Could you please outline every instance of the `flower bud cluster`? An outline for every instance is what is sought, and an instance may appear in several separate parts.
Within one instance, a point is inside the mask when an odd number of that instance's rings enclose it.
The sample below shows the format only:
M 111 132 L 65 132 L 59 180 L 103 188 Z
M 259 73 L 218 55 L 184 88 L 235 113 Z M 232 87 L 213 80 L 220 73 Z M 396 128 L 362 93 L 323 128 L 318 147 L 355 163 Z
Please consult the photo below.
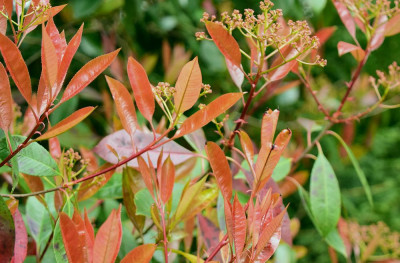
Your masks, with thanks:
M 376 72 L 378 78 L 373 78 L 375 77 L 370 76 L 369 80 L 372 86 L 376 89 L 380 86 L 391 89 L 395 88 L 400 86 L 400 66 L 396 63 L 398 62 L 393 62 L 388 68 L 388 72 L 387 74 L 382 71 L 378 70 Z
M 165 82 L 159 82 L 155 88 L 154 87 L 154 92 L 161 98 L 170 98 L 176 91 L 175 87 L 171 87 L 171 86 L 169 83 Z

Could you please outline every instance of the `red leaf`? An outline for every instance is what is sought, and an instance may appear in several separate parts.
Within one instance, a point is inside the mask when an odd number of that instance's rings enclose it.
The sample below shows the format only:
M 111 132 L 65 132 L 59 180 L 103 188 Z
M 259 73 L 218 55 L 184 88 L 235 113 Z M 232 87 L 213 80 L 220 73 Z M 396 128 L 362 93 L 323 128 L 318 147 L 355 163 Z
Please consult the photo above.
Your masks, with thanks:
M 145 70 L 144 69 L 141 64 L 131 57 L 129 57 L 127 67 L 127 71 L 129 79 L 134 95 L 137 106 L 139 110 L 146 119 L 151 123 L 155 108 L 155 104 L 152 89 Z
M 371 49 L 371 51 L 375 50 L 381 46 L 385 38 L 385 31 L 387 19 L 388 19 L 386 15 L 382 15 L 375 19 L 374 24 L 376 24 L 377 28 L 371 38 L 369 45 Z
M 150 170 L 144 159 L 140 156 L 139 155 L 137 159 L 139 168 L 144 182 L 146 186 L 155 201 L 153 182 Z
M 0 16 L 0 34 L 1 34 L 5 35 L 7 30 L 8 21 L 6 17 L 2 16 Z
M 224 153 L 216 143 L 212 142 L 207 142 L 206 151 L 209 161 L 213 171 L 213 173 L 217 180 L 218 186 L 221 191 L 224 198 L 229 202 L 232 196 L 232 175 L 230 170 L 229 165 Z
M 84 245 L 83 252 L 84 250 L 84 255 L 86 259 L 88 262 L 92 262 L 93 249 L 94 241 L 91 237 L 89 233 L 87 232 L 85 222 L 82 218 L 78 210 L 75 207 L 75 209 L 72 220 L 74 223 L 78 232 L 79 236 L 79 242 Z
M 323 28 L 316 32 L 315 36 L 318 37 L 320 46 L 322 46 L 332 35 L 336 30 L 338 28 L 335 26 L 330 26 L 332 27 L 327 27 Z
M 80 185 L 78 193 L 78 201 L 82 201 L 87 199 L 91 197 L 99 191 L 111 178 L 115 171 L 116 170 L 112 170 L 95 178 L 85 181 L 82 183 Z M 109 164 L 106 164 L 99 168 L 99 171 L 106 168 L 110 166 Z
M 361 61 L 364 57 L 365 55 L 365 51 L 361 48 L 358 46 L 348 43 L 341 41 L 337 45 L 339 56 L 341 56 L 350 52 L 357 61 Z
M 263 116 L 262 122 L 261 133 L 261 147 L 266 145 L 270 146 L 273 140 L 278 120 L 279 116 L 279 110 L 268 110 Z
M 66 76 L 69 67 L 73 57 L 75 54 L 80 44 L 83 30 L 83 24 L 82 24 L 78 31 L 70 41 L 67 46 L 65 50 L 65 52 L 60 64 L 58 76 L 58 80 L 57 82 L 59 86 L 58 87 L 56 94 L 58 94 L 60 90 Z
M 61 148 L 60 143 L 58 139 L 59 138 L 54 137 L 49 139 L 49 151 L 51 155 L 54 159 L 59 159 L 61 156 Z
M 90 241 L 89 245 L 89 249 L 93 249 L 95 239 L 93 227 L 88 217 L 88 215 L 86 210 L 85 208 L 84 218 L 85 228 Z
M 234 105 L 243 95 L 240 93 L 228 93 L 219 97 L 202 109 L 198 111 L 185 120 L 179 129 L 174 136 L 174 139 L 178 138 L 199 129 L 214 119 Z
M 90 106 L 78 110 L 73 113 L 69 116 L 58 123 L 54 126 L 50 128 L 42 135 L 37 138 L 36 137 L 36 141 L 45 140 L 59 135 L 65 132 L 73 127 L 79 123 L 89 115 L 92 113 L 95 108 Z
M 178 77 L 176 84 L 176 91 L 174 95 L 175 112 L 178 114 L 183 112 L 191 108 L 196 102 L 198 100 L 202 84 L 202 77 L 197 56 L 192 61 L 188 62 L 182 69 Z
M 2 54 L 8 70 L 16 85 L 22 95 L 29 105 L 31 101 L 31 82 L 29 74 L 28 69 L 18 48 L 9 38 L 1 34 L 0 35 L 0 50 Z
M 0 127 L 6 134 L 13 120 L 13 114 L 12 103 L 13 101 L 11 93 L 11 89 L 8 77 L 8 75 L 2 63 L 0 63 L 0 95 L 1 93 L 0 100 Z
M 351 15 L 350 11 L 349 11 L 344 3 L 338 1 L 334 1 L 335 8 L 336 8 L 340 17 L 340 18 L 348 31 L 353 38 L 355 38 L 356 29 L 354 20 L 352 16 Z
M 62 37 L 57 28 L 54 22 L 53 17 L 50 17 L 46 26 L 46 30 L 48 34 L 51 39 L 54 46 L 56 50 L 58 61 L 61 62 L 64 55 L 64 53 L 67 47 L 66 39 Z
M 162 168 L 161 177 L 160 192 L 161 190 L 161 199 L 165 205 L 166 202 L 167 203 L 171 196 L 173 190 L 175 175 L 175 167 L 170 158 L 170 156 L 168 156 L 168 157 L 163 164 Z
M 117 55 L 120 49 L 114 51 L 104 55 L 98 57 L 90 61 L 79 70 L 74 76 L 69 83 L 61 99 L 60 104 L 68 100 L 76 95 L 80 92 L 96 78 L 100 74 L 110 65 Z
M 244 80 L 244 74 L 242 70 L 240 68 L 233 64 L 228 60 L 226 60 L 227 68 L 230 75 L 235 85 L 240 89 Z
M 387 36 L 392 36 L 397 34 L 400 33 L 400 26 L 399 28 L 400 20 L 400 12 L 398 12 L 398 13 L 391 17 L 389 21 L 387 22 L 385 26 L 385 30 L 384 35 Z
M 59 62 L 56 50 L 50 37 L 45 29 L 43 23 L 42 30 L 42 65 L 45 78 L 47 86 L 47 88 L 49 88 L 51 92 L 50 94 L 54 93 L 56 89 L 52 88 L 57 86 L 55 86 L 57 79 Z M 54 95 L 50 96 L 54 98 Z
M 7 15 L 10 17 L 12 16 L 13 8 L 13 1 L 11 0 L 0 0 L 0 8 L 3 8 L 4 6 Z
M 24 221 L 23 221 L 21 213 L 17 210 L 13 213 L 13 217 L 15 228 L 15 236 L 14 255 L 12 261 L 14 263 L 23 263 L 26 257 L 27 253 L 28 239 L 27 232 L 26 230 Z
M 198 214 L 197 217 L 199 230 L 201 234 L 202 240 L 204 240 L 204 242 L 206 246 L 208 254 L 210 254 L 217 246 L 219 242 L 220 229 L 217 228 L 211 220 L 207 218 L 200 214 Z M 215 258 L 219 259 L 219 261 L 222 261 L 221 256 L 217 254 Z
M 133 263 L 131 262 L 140 263 L 146 263 L 150 262 L 157 247 L 157 245 L 153 244 L 144 244 L 146 245 L 142 245 L 135 248 L 126 255 L 121 261 L 121 263 Z
M 234 235 L 235 251 L 238 259 L 239 259 L 243 250 L 245 244 L 246 238 L 246 222 L 247 224 L 246 218 L 245 211 L 241 204 L 240 203 L 237 197 L 237 195 L 236 194 L 234 198 L 233 209 L 233 217 L 234 215 L 233 222 Z
M 106 79 L 116 105 L 117 111 L 122 123 L 122 125 L 129 134 L 132 139 L 133 144 L 133 137 L 138 125 L 137 120 L 136 113 L 132 99 L 130 94 L 124 85 L 120 82 L 110 77 L 106 76 Z
M 288 46 L 281 51 L 281 52 L 285 58 L 285 61 L 283 59 L 280 55 L 275 59 L 270 67 L 271 69 L 277 67 L 276 69 L 268 73 L 268 77 L 270 81 L 275 81 L 283 78 L 296 66 L 297 62 L 297 60 L 293 58 L 299 55 L 299 53 L 296 49 L 292 49 Z M 288 60 L 290 62 L 284 62 Z M 289 60 L 291 59 L 294 59 L 290 61 Z
M 113 263 L 116 260 L 120 246 L 122 238 L 122 227 L 121 223 L 120 214 L 121 206 L 117 211 L 113 210 L 108 218 L 100 228 L 96 236 L 94 244 L 93 253 L 93 262 Z
M 77 227 L 73 221 L 68 217 L 68 215 L 63 212 L 59 213 L 60 227 L 64 244 L 68 259 L 69 263 L 78 263 L 87 261 L 87 256 L 85 248 L 85 240 L 81 238 Z
M 234 223 L 232 215 L 232 208 L 230 203 L 225 198 L 224 201 L 224 208 L 225 222 L 228 235 L 229 239 L 230 245 L 233 246 L 234 238 L 234 231 L 233 229 Z
M 240 140 L 242 148 L 243 151 L 248 161 L 251 163 L 253 162 L 254 153 L 254 149 L 253 144 L 250 138 L 246 132 L 242 131 L 241 130 L 239 134 L 240 136 Z
M 214 22 L 206 22 L 206 27 L 210 35 L 218 48 L 227 60 L 229 60 L 231 63 L 239 68 L 241 67 L 241 57 L 240 48 L 238 44 L 232 35 L 230 35 L 228 31 L 221 25 Z

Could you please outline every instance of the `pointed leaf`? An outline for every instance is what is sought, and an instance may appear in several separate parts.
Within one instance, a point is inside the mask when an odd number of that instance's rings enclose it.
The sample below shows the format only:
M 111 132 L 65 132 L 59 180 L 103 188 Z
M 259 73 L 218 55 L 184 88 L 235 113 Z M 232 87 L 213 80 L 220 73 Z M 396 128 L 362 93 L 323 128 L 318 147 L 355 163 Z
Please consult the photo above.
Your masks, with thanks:
M 241 56 L 240 49 L 238 44 L 232 35 L 230 35 L 228 31 L 221 25 L 214 22 L 206 22 L 206 27 L 208 32 L 212 38 L 218 48 L 227 60 L 228 60 L 234 65 L 239 68 L 241 67 Z
M 58 70 L 59 62 L 55 47 L 43 24 L 42 29 L 42 65 L 47 87 L 51 89 L 53 89 L 53 87 L 56 83 L 58 75 Z
M 397 12 L 394 16 L 393 15 L 387 23 L 386 22 L 385 29 L 385 33 L 384 31 L 385 36 L 392 36 L 397 34 L 400 33 L 400 26 L 399 28 L 400 20 L 400 12 Z
M 175 176 L 175 167 L 169 156 L 168 157 L 163 164 L 162 168 L 161 177 L 161 183 L 160 187 L 161 195 L 161 200 L 162 200 L 164 204 L 166 204 L 170 198 L 172 194 L 174 184 Z
M 153 180 L 152 178 L 150 169 L 143 158 L 140 156 L 139 155 L 137 159 L 138 161 L 138 165 L 144 182 L 148 190 L 152 196 L 155 201 L 153 182 Z
M 184 112 L 192 107 L 197 101 L 199 97 L 202 84 L 202 77 L 197 56 L 192 61 L 188 62 L 182 69 L 177 80 L 176 85 L 176 91 L 174 95 L 175 112 L 178 114 Z
M 133 136 L 138 126 L 137 121 L 136 113 L 132 99 L 130 94 L 124 85 L 120 82 L 110 77 L 106 76 L 106 79 L 116 105 L 117 111 L 122 123 L 122 125 L 131 137 L 133 142 Z
M 385 31 L 387 20 L 388 19 L 386 15 L 380 15 L 379 17 L 375 19 L 374 23 L 378 24 L 377 25 L 377 27 L 372 37 L 371 37 L 369 45 L 371 49 L 371 51 L 373 51 L 377 49 L 381 46 L 384 41 L 385 37 Z
M 27 254 L 28 240 L 27 232 L 25 226 L 22 216 L 18 209 L 14 212 L 13 217 L 15 228 L 15 236 L 14 255 L 12 261 L 14 263 L 23 263 L 25 259 Z
M 263 115 L 261 131 L 261 147 L 262 147 L 266 145 L 270 145 L 272 143 L 276 129 L 277 124 L 279 116 L 279 110 L 273 110 L 275 111 L 269 110 Z
M 5 63 L 10 74 L 21 94 L 30 105 L 32 89 L 31 88 L 31 81 L 28 69 L 20 52 L 17 46 L 7 37 L 1 34 L 0 35 L 0 50 L 3 56 Z
M 279 55 L 273 62 L 270 68 L 277 68 L 268 73 L 268 78 L 270 81 L 274 81 L 279 80 L 283 78 L 296 66 L 297 62 L 297 60 L 293 58 L 298 57 L 299 53 L 299 52 L 295 49 L 288 46 L 281 51 L 285 59 L 284 61 L 282 57 L 282 56 Z
M 58 61 L 61 62 L 64 55 L 64 53 L 67 47 L 66 39 L 62 37 L 57 28 L 55 24 L 52 16 L 51 16 L 48 21 L 47 25 L 46 26 L 46 30 L 56 50 L 57 58 L 58 56 Z
M 110 215 L 100 228 L 96 236 L 94 244 L 93 253 L 93 262 L 113 263 L 116 260 L 120 246 L 122 238 L 122 228 L 120 216 L 120 207 L 117 211 L 113 210 Z
M 224 153 L 216 143 L 212 142 L 207 142 L 206 151 L 211 167 L 212 167 L 213 173 L 217 180 L 218 186 L 221 191 L 224 198 L 229 202 L 232 196 L 232 175 L 230 170 L 229 165 Z
M 15 228 L 13 218 L 9 210 L 7 205 L 2 197 L 0 197 L 0 262 L 9 262 L 13 256 L 14 251 L 15 235 Z
M 6 134 L 12 122 L 13 118 L 12 102 L 13 102 L 11 93 L 11 89 L 8 77 L 8 75 L 2 63 L 0 63 L 0 95 L 1 93 L 0 100 L 0 127 Z
M 94 80 L 98 76 L 110 65 L 117 55 L 119 51 L 119 49 L 104 55 L 98 57 L 90 61 L 79 70 L 74 76 L 71 80 L 66 88 L 62 97 L 60 103 L 62 103 L 70 99 L 76 95 L 80 92 Z
M 356 29 L 354 20 L 352 16 L 351 15 L 350 11 L 349 11 L 344 3 L 339 1 L 334 1 L 335 8 L 337 9 L 339 16 L 346 28 L 352 37 L 355 38 Z
M 72 114 L 52 127 L 47 130 L 44 134 L 35 139 L 37 141 L 50 139 L 49 138 L 55 137 L 67 131 L 79 123 L 92 113 L 95 108 L 89 106 L 76 111 Z
M 146 245 L 142 245 L 135 248 L 126 255 L 121 261 L 121 263 L 129 263 L 133 262 L 138 263 L 148 263 L 150 262 L 157 247 L 157 245 L 153 244 L 144 244 Z
M 63 240 L 68 259 L 69 262 L 73 263 L 86 262 L 87 258 L 85 247 L 85 239 L 80 238 L 80 234 L 77 227 L 74 223 L 69 217 L 68 215 L 61 211 L 59 221 L 60 219 L 60 226 Z
M 184 135 L 191 133 L 207 124 L 214 119 L 234 105 L 243 95 L 240 93 L 228 93 L 219 97 L 213 101 L 205 107 L 195 113 L 185 120 L 176 133 L 173 138 L 178 138 Z
M 361 48 L 357 46 L 346 42 L 340 41 L 337 46 L 338 50 L 339 56 L 341 56 L 345 54 L 350 52 L 357 61 L 361 61 L 364 57 L 365 55 L 365 51 Z
M 312 168 L 310 183 L 310 199 L 311 211 L 315 218 L 315 222 L 320 230 L 322 235 L 325 236 L 335 228 L 340 216 L 341 204 L 340 191 L 338 182 L 332 167 L 322 152 L 320 152 L 317 159 Z
M 246 232 L 247 224 L 245 212 L 237 197 L 237 195 L 235 195 L 233 206 L 233 225 L 234 237 L 235 251 L 237 255 L 237 258 L 240 258 L 242 252 L 245 244 L 246 238 Z
M 137 62 L 134 58 L 130 57 L 128 60 L 127 71 L 131 87 L 133 91 L 136 103 L 139 110 L 146 119 L 151 123 L 155 108 L 154 96 L 152 90 L 148 77 L 144 69 L 141 64 Z

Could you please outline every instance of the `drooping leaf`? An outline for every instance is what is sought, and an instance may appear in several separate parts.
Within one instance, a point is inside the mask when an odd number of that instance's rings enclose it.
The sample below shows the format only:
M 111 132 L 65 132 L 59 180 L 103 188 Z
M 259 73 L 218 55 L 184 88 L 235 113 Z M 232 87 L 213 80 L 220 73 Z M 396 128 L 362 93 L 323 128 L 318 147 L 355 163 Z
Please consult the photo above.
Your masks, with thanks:
M 399 12 L 392 16 L 386 24 L 385 27 L 385 33 L 384 31 L 385 36 L 392 36 L 397 34 L 400 33 L 400 27 L 398 26 L 400 23 L 400 12 Z
M 133 262 L 142 263 L 148 263 L 150 262 L 157 247 L 157 245 L 153 244 L 145 244 L 135 248 L 126 255 L 121 261 L 121 263 L 129 263 Z
M 136 193 L 141 189 L 145 187 L 142 178 L 141 180 L 142 175 L 136 170 L 129 167 L 125 167 L 123 171 L 122 180 L 123 202 L 125 206 L 127 214 L 129 218 L 139 232 L 143 231 L 145 221 L 145 217 L 140 215 L 136 215 L 136 206 L 134 201 Z
M 151 123 L 155 108 L 154 96 L 152 90 L 148 77 L 144 69 L 141 64 L 137 62 L 133 57 L 129 57 L 127 67 L 127 71 L 131 87 L 133 91 L 136 103 L 139 110 L 146 119 Z
M 182 69 L 177 80 L 176 85 L 176 92 L 174 93 L 174 97 L 175 111 L 177 114 L 182 113 L 191 108 L 197 101 L 199 97 L 202 83 L 202 77 L 197 56 L 192 61 L 188 62 Z
M 133 137 L 138 125 L 137 120 L 136 113 L 132 99 L 129 92 L 123 84 L 117 80 L 116 80 L 107 76 L 106 77 L 107 82 L 110 89 L 117 109 L 118 115 L 121 119 L 122 125 L 129 134 L 133 141 Z
M 371 190 L 365 175 L 359 164 L 358 160 L 357 160 L 349 146 L 346 143 L 340 136 L 340 135 L 330 130 L 329 134 L 333 135 L 342 145 L 346 151 L 352 163 L 361 183 L 363 187 L 368 200 L 371 205 L 373 205 L 373 202 Z
M 176 133 L 173 138 L 175 139 L 195 131 L 195 130 L 199 129 L 214 119 L 234 105 L 243 95 L 240 93 L 228 93 L 219 97 L 210 103 L 205 107 L 195 113 L 186 119 L 180 127 Z
M 357 61 L 361 61 L 364 57 L 365 55 L 365 51 L 361 48 L 360 47 L 346 42 L 340 41 L 337 46 L 338 50 L 339 56 L 341 56 L 345 54 L 350 52 Z
M 57 81 L 58 76 L 58 72 L 59 62 L 56 50 L 54 45 L 48 33 L 43 24 L 42 27 L 42 65 L 45 78 L 46 82 L 46 85 L 50 90 L 55 92 L 56 89 L 52 90 Z
M 15 227 L 14 223 L 13 218 L 3 197 L 0 197 L 0 262 L 9 262 L 13 256 L 14 251 L 15 235 Z
M 221 25 L 214 22 L 207 22 L 206 25 L 207 30 L 210 35 L 218 48 L 223 55 L 228 60 L 234 65 L 239 68 L 241 67 L 241 57 L 240 48 L 238 44 L 232 35 L 230 35 L 228 31 Z
M 57 164 L 44 147 L 37 143 L 33 142 L 19 152 L 14 159 L 15 159 L 20 169 L 18 170 L 22 173 L 38 176 L 54 176 L 59 174 L 59 170 Z M 6 158 L 10 153 L 7 147 L 7 143 L 5 138 L 0 140 L 0 159 Z M 10 138 L 17 145 L 21 144 L 27 137 L 15 135 Z
M 315 222 L 320 230 L 322 235 L 325 236 L 335 228 L 339 219 L 340 215 L 341 202 L 339 185 L 333 169 L 329 162 L 321 151 L 312 169 L 310 183 L 310 205 L 311 211 L 315 218 Z
M 233 235 L 234 237 L 235 251 L 237 255 L 237 258 L 240 258 L 241 254 L 242 254 L 246 239 L 246 234 L 247 222 L 244 208 L 242 206 L 239 201 L 237 197 L 237 195 L 235 195 L 233 205 L 233 231 L 234 231 Z
M 206 152 L 215 177 L 216 177 L 219 189 L 220 189 L 224 198 L 229 202 L 232 196 L 232 175 L 230 170 L 229 165 L 224 153 L 216 143 L 212 142 L 207 142 Z
M 87 252 L 85 244 L 85 239 L 81 237 L 82 233 L 80 233 L 77 227 L 74 222 L 70 219 L 68 215 L 63 212 L 59 213 L 60 226 L 63 240 L 68 259 L 69 262 L 73 263 L 86 262 L 87 260 Z
M 161 175 L 161 182 L 160 186 L 161 198 L 164 204 L 167 203 L 170 198 L 171 197 L 174 185 L 175 175 L 175 167 L 170 158 L 170 156 L 168 156 L 164 163 L 163 163 Z
M 114 164 L 118 162 L 118 158 L 108 149 L 106 145 L 110 145 L 118 154 L 120 158 L 130 156 L 134 153 L 130 137 L 125 130 L 121 130 L 107 136 L 94 148 L 94 152 L 107 161 Z M 174 142 L 171 141 L 158 148 L 153 149 L 147 152 L 149 155 L 151 162 L 155 164 L 160 154 L 161 150 L 164 152 L 163 161 L 167 158 L 167 154 L 170 155 L 172 162 L 176 165 L 181 163 L 194 156 L 193 153 Z M 135 133 L 133 138 L 135 147 L 137 147 L 139 151 L 151 143 L 154 139 L 153 133 L 145 132 L 138 130 Z M 128 162 L 128 166 L 134 167 L 138 167 L 138 162 L 136 158 Z M 166 137 L 159 142 L 165 142 Z
M 34 140 L 38 141 L 50 139 L 50 138 L 55 137 L 67 131 L 78 124 L 94 111 L 94 107 L 89 106 L 78 110 L 76 111 L 68 117 L 64 119 L 55 125 L 51 127 L 43 134 Z
M 93 262 L 97 262 L 112 263 L 116 260 L 120 246 L 122 238 L 122 228 L 120 216 L 120 208 L 117 210 L 113 210 L 110 215 L 100 228 L 96 236 L 94 244 L 93 253 Z
M 8 75 L 2 63 L 0 63 L 0 95 L 1 93 L 0 100 L 0 128 L 6 133 L 7 133 L 13 119 L 12 100 L 10 83 L 9 82 Z
M 355 38 L 356 29 L 354 20 L 352 16 L 351 15 L 350 11 L 349 11 L 344 3 L 339 1 L 334 1 L 335 8 L 337 9 L 339 16 L 341 20 L 352 37 Z
M 79 70 L 74 76 L 71 80 L 66 88 L 62 97 L 60 103 L 62 103 L 70 99 L 76 95 L 80 92 L 87 86 L 99 75 L 110 65 L 117 55 L 119 51 L 119 49 L 104 55 L 98 57 L 90 61 Z
M 12 261 L 14 263 L 23 263 L 25 259 L 27 254 L 28 240 L 27 232 L 25 226 L 25 224 L 22 218 L 22 216 L 18 209 L 16 209 L 12 216 L 13 216 L 14 223 L 15 229 L 15 236 L 14 255 Z
M 18 48 L 9 38 L 2 34 L 0 34 L 0 50 L 8 70 L 17 87 L 22 95 L 26 101 L 30 104 L 32 91 L 31 86 L 31 81 L 28 69 Z

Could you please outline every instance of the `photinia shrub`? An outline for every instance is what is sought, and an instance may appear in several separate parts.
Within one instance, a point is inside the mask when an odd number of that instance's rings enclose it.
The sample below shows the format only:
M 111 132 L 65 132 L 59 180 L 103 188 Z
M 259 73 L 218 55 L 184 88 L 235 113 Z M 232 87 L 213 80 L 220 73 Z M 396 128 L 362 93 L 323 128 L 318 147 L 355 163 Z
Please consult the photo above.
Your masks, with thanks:
M 332 1 L 353 42 L 337 42 L 339 56 L 350 53 L 358 63 L 349 81 L 341 84 L 347 87 L 338 105 L 326 104 L 328 99 L 320 94 L 311 68 L 325 66 L 327 61 L 321 58 L 321 47 L 335 31 L 335 27 L 328 27 L 314 33 L 306 21 L 285 21 L 281 9 L 274 9 L 274 4 L 268 0 L 261 2 L 259 12 L 247 8 L 242 15 L 237 9 L 231 14 L 224 12 L 218 17 L 204 13 L 202 20 L 207 31 L 195 33 L 198 40 L 212 42 L 223 56 L 231 78 L 239 91 L 221 94 L 206 105 L 203 98 L 213 92 L 209 84 L 204 84 L 198 57 L 182 64 L 174 85 L 167 82 L 151 83 L 143 65 L 131 56 L 126 60 L 126 77 L 104 76 L 118 116 L 113 121 L 114 131 L 100 140 L 94 148 L 62 149 L 58 137 L 87 118 L 97 108 L 89 106 L 77 110 L 59 122 L 51 123 L 49 116 L 64 103 L 76 96 L 106 70 L 118 57 L 119 49 L 90 60 L 69 79 L 66 74 L 82 40 L 83 24 L 68 42 L 62 30 L 61 34 L 53 19 L 65 6 L 51 6 L 48 1 L 21 1 L 2 0 L 0 4 L 0 95 L 0 171 L 8 183 L 6 192 L 0 196 L 0 262 L 23 262 L 28 255 L 41 262 L 178 262 L 179 257 L 191 262 L 268 262 L 281 244 L 293 245 L 295 218 L 291 221 L 287 212 L 288 206 L 282 199 L 298 190 L 305 210 L 321 237 L 329 245 L 332 259 L 339 253 L 349 260 L 352 256 L 363 262 L 373 255 L 372 247 L 359 247 L 346 229 L 349 225 L 361 227 L 341 218 L 342 211 L 339 181 L 319 142 L 326 134 L 335 137 L 348 155 L 371 206 L 374 202 L 366 177 L 350 147 L 332 127 L 361 119 L 380 108 L 397 108 L 398 104 L 391 104 L 400 80 L 400 67 L 394 62 L 386 73 L 377 71 L 378 78 L 369 77 L 370 89 L 376 98 L 366 106 L 356 101 L 352 108 L 344 107 L 353 99 L 352 94 L 360 87 L 359 80 L 365 63 L 386 37 L 400 33 L 398 25 L 400 14 L 398 6 L 386 1 Z M 322 117 L 318 126 L 315 120 L 298 119 L 306 131 L 307 141 L 305 146 L 290 142 L 293 133 L 290 128 L 277 130 L 280 110 L 267 108 L 260 120 L 261 138 L 252 138 L 247 131 L 247 119 L 254 109 L 268 106 L 268 98 L 302 83 Z M 41 73 L 37 87 L 32 87 L 31 76 L 20 49 L 25 37 L 38 26 L 41 27 Z M 108 209 L 105 222 L 100 222 L 91 214 L 108 196 L 114 194 L 118 200 L 118 209 Z M 309 192 L 304 187 L 309 173 L 299 165 L 306 156 L 315 160 L 310 173 Z M 25 103 L 23 117 L 11 94 L 15 85 Z M 218 138 L 209 142 L 202 129 L 206 125 L 214 127 Z M 366 45 L 359 44 L 357 30 L 364 34 Z M 234 119 L 227 114 L 233 109 L 240 114 Z M 318 150 L 318 157 L 310 153 L 315 146 Z M 297 80 L 286 80 L 295 75 Z

